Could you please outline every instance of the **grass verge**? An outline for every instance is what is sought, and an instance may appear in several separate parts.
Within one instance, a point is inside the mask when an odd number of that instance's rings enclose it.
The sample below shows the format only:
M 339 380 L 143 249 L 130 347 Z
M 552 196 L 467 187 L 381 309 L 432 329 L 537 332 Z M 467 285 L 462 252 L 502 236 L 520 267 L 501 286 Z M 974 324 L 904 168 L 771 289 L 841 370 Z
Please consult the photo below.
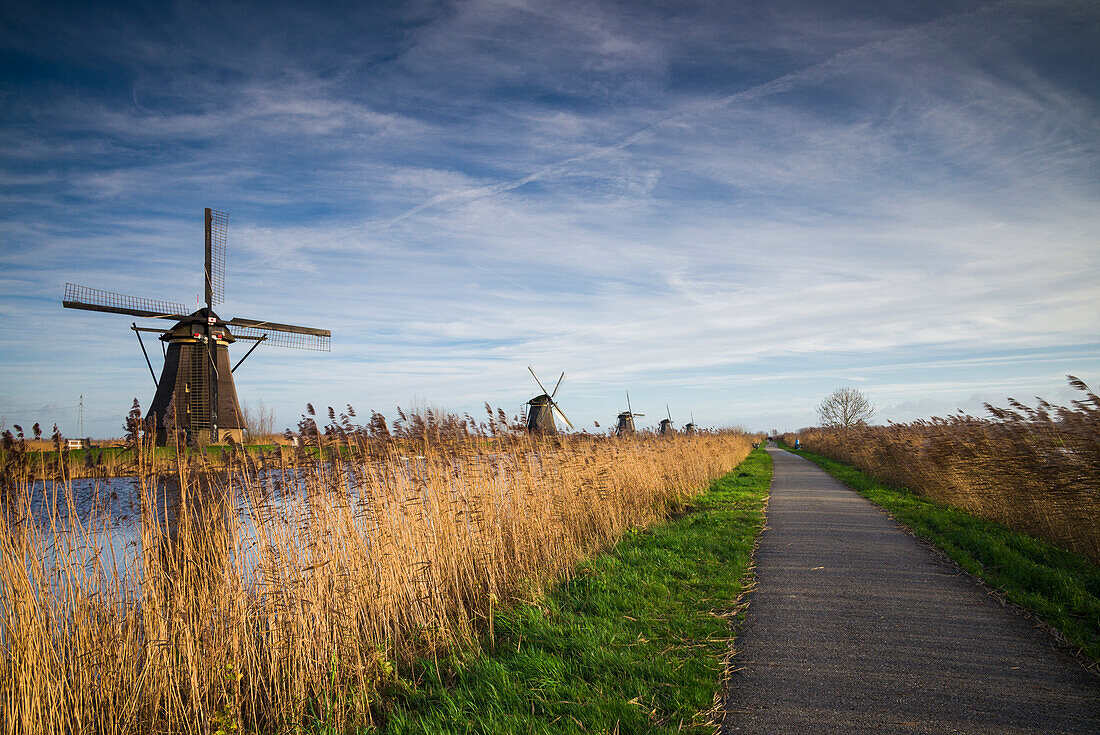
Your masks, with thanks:
M 571 579 L 555 586 L 544 598 L 498 613 L 476 652 L 453 651 L 446 659 L 420 661 L 418 682 L 403 680 L 396 686 L 380 719 L 385 733 L 632 733 L 713 732 L 706 715 L 713 707 L 729 646 L 734 609 L 764 517 L 763 510 L 771 477 L 771 458 L 761 449 L 756 449 L 737 469 L 713 483 L 688 512 L 662 526 L 629 533 L 611 550 L 583 562 Z
M 788 450 L 813 462 L 834 477 L 884 509 L 919 538 L 929 542 L 944 552 L 969 573 L 1000 592 L 1010 601 L 1030 611 L 1059 632 L 1066 642 L 1094 664 L 1100 660 L 1100 569 L 1085 557 L 956 508 L 933 503 L 907 490 L 889 486 L 850 466 L 811 452 L 783 446 Z

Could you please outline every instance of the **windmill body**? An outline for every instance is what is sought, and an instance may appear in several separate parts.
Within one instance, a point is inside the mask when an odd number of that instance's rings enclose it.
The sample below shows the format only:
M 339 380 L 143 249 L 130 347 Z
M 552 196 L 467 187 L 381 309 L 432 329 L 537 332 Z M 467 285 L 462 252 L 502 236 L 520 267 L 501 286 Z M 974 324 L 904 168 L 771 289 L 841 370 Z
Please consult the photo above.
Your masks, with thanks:
M 167 428 L 171 426 L 194 436 L 211 435 L 216 425 L 220 441 L 232 440 L 241 442 L 246 428 L 232 376 L 228 346 L 237 340 L 212 312 L 200 309 L 179 322 L 159 338 L 167 344 L 165 360 L 154 399 L 146 417 L 155 417 L 160 442 L 165 441 Z M 216 327 L 211 335 L 212 347 L 204 338 L 209 315 L 214 317 Z M 212 382 L 206 374 L 213 368 L 216 391 L 209 390 Z
M 696 432 L 697 426 L 694 421 L 693 412 L 691 415 L 691 421 L 683 426 L 683 433 L 687 435 L 694 435 Z
M 533 369 L 529 367 L 531 374 L 543 392 L 527 402 L 528 408 L 526 426 L 528 432 L 534 435 L 557 436 L 558 432 L 554 417 L 554 412 L 570 427 L 574 427 L 562 411 L 554 399 L 564 377 L 564 371 L 561 375 L 553 391 L 548 391 L 534 373 Z
M 620 436 L 634 434 L 636 430 L 635 425 L 634 418 L 644 416 L 642 413 L 634 413 L 631 406 L 628 391 L 626 394 L 628 406 L 627 412 L 620 412 L 617 417 L 616 434 Z
M 177 323 L 170 329 L 130 326 L 136 334 L 157 387 L 146 419 L 155 425 L 158 443 L 165 443 L 170 432 L 182 431 L 191 439 L 203 442 L 241 441 L 246 427 L 239 404 L 232 374 L 260 343 L 284 347 L 328 351 L 331 333 L 327 330 L 244 318 L 221 319 L 212 308 L 224 300 L 225 247 L 228 216 L 210 209 L 205 209 L 205 256 L 204 271 L 206 306 L 191 313 L 182 304 L 159 300 L 134 297 L 66 283 L 63 307 L 146 318 L 171 319 Z M 141 332 L 157 333 L 166 345 L 164 364 L 158 381 L 141 338 Z M 251 341 L 252 346 L 236 366 L 230 367 L 228 346 L 239 340 Z
M 558 432 L 552 411 L 551 397 L 546 394 L 541 394 L 528 401 L 527 422 L 527 429 L 530 433 L 557 436 Z
M 661 420 L 659 426 L 659 435 L 664 436 L 672 436 L 676 434 L 676 430 L 675 430 L 668 405 L 666 403 L 666 410 L 667 418 Z

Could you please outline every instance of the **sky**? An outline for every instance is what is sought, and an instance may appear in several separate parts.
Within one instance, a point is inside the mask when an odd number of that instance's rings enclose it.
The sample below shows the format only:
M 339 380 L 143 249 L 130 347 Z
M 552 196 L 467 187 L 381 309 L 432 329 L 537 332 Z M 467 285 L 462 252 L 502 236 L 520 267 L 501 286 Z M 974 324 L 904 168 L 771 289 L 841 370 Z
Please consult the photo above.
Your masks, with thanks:
M 548 384 L 564 371 L 559 404 L 578 429 L 607 428 L 629 397 L 643 427 L 670 413 L 676 423 L 788 430 L 816 424 L 816 404 L 838 386 L 856 387 L 877 406 L 876 421 L 903 421 L 1040 396 L 1063 404 L 1075 398 L 1065 375 L 1100 384 L 1100 2 L 758 2 L 485 0 L 372 3 L 60 3 L 5 0 L 0 18 L 0 424 L 54 424 L 76 436 L 82 395 L 84 435 L 117 436 L 134 397 L 147 408 L 154 385 L 127 316 L 61 309 L 65 282 L 192 305 L 202 290 L 203 207 L 229 213 L 225 300 L 219 314 L 329 328 L 331 353 L 260 347 L 234 375 L 242 402 L 274 409 L 279 427 L 294 426 L 308 403 L 395 415 L 395 406 L 430 405 L 481 416 L 486 401 L 515 415 L 537 391 L 528 365 Z M 159 372 L 160 347 L 145 337 Z

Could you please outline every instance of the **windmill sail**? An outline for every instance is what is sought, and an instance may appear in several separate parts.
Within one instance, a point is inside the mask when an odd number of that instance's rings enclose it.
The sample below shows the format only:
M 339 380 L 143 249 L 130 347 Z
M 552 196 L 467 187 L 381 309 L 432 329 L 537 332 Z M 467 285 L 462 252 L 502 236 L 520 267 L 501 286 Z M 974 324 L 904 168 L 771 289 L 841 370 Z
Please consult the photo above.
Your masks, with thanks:
M 552 408 L 558 415 L 571 429 L 575 428 L 556 403 L 552 403 Z
M 67 308 L 114 313 L 147 318 L 162 318 L 177 319 L 188 313 L 187 307 L 180 303 L 130 296 L 66 282 L 63 306 Z
M 223 303 L 225 298 L 225 261 L 228 221 L 228 214 L 207 208 L 205 212 L 206 226 L 206 251 L 205 265 L 207 305 L 209 309 L 218 304 Z
M 548 396 L 550 395 L 549 391 L 543 386 L 541 382 L 533 371 L 533 370 L 529 365 L 528 369 L 544 394 Z M 563 372 L 562 376 L 563 378 L 564 374 Z
M 327 330 L 241 318 L 235 318 L 224 322 L 231 327 L 235 337 L 248 340 L 264 340 L 268 344 L 281 347 L 329 352 L 331 332 Z

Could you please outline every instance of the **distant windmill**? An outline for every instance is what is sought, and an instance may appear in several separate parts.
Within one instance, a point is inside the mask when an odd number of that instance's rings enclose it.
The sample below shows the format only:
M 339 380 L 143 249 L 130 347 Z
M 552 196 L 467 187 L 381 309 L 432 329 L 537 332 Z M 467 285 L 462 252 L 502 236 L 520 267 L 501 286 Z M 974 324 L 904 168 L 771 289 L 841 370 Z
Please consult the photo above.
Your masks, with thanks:
M 683 432 L 688 435 L 696 434 L 696 425 L 694 421 L 693 412 L 691 414 L 691 422 L 687 424 L 683 427 Z
M 620 436 L 635 433 L 635 425 L 634 418 L 644 416 L 644 414 L 632 412 L 628 390 L 626 396 L 628 404 L 628 411 L 619 413 L 617 419 L 616 434 Z
M 659 434 L 663 436 L 672 436 L 676 434 L 676 430 L 674 429 L 668 404 L 666 405 L 667 418 L 660 421 Z
M 164 443 L 168 427 L 165 420 L 170 404 L 174 406 L 174 424 L 192 436 L 207 441 L 242 440 L 245 427 L 231 373 L 263 342 L 274 346 L 325 351 L 329 350 L 330 331 L 245 318 L 221 319 L 212 308 L 224 300 L 224 269 L 228 214 L 206 208 L 205 213 L 205 307 L 188 314 L 184 304 L 134 297 L 66 283 L 63 307 L 142 317 L 177 320 L 176 324 L 168 330 L 131 326 L 137 335 L 157 389 L 147 417 L 155 417 L 158 443 Z M 158 382 L 141 339 L 141 332 L 159 333 L 167 346 L 163 368 Z M 238 364 L 230 368 L 227 345 L 241 339 L 255 342 Z
M 557 412 L 560 417 L 570 428 L 574 428 L 554 399 L 564 377 L 564 371 L 560 376 L 553 392 L 547 391 L 529 365 L 529 370 L 543 393 L 528 401 L 527 422 L 527 430 L 532 434 L 557 435 L 558 431 L 553 416 L 553 412 Z

